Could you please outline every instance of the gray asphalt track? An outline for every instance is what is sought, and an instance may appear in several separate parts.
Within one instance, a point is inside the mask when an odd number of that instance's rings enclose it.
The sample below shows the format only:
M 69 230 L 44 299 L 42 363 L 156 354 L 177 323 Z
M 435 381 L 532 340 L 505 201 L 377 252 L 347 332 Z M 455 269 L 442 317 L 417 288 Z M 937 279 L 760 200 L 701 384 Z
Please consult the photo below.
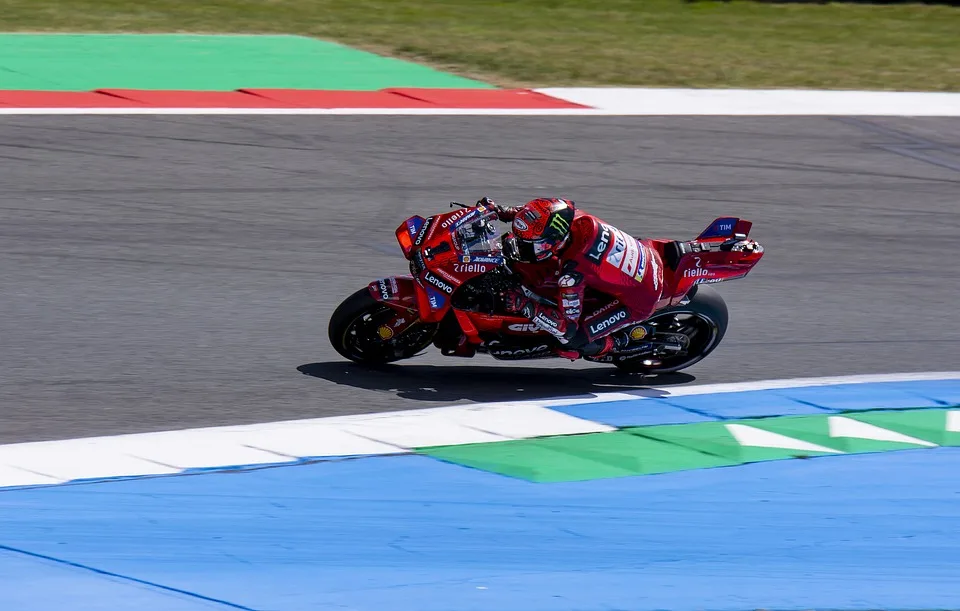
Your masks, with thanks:
M 509 203 L 541 194 L 561 195 L 638 236 L 693 237 L 718 215 L 738 215 L 756 222 L 753 236 L 769 247 L 765 258 L 749 278 L 719 286 L 733 313 L 730 335 L 712 357 L 683 374 L 655 383 L 720 382 L 782 377 L 954 369 L 960 365 L 960 326 L 956 320 L 960 281 L 955 253 L 960 221 L 960 120 L 787 118 L 261 117 L 0 117 L 0 346 L 0 443 L 307 417 L 641 387 L 648 381 L 616 377 L 608 367 L 545 361 L 513 366 L 482 357 L 467 362 L 429 355 L 376 375 L 342 362 L 325 339 L 327 319 L 340 300 L 373 278 L 406 271 L 392 232 L 409 214 L 438 212 L 451 200 L 470 202 L 485 194 Z

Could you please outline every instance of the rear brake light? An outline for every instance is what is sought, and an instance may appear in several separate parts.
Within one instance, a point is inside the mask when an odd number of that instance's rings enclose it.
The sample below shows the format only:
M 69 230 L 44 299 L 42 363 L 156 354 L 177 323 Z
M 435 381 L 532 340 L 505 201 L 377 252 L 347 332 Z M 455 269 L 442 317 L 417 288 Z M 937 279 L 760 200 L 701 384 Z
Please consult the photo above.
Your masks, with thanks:
M 407 230 L 406 225 L 404 225 L 396 230 L 396 236 L 403 252 L 405 258 L 409 259 L 413 249 L 413 239 Z

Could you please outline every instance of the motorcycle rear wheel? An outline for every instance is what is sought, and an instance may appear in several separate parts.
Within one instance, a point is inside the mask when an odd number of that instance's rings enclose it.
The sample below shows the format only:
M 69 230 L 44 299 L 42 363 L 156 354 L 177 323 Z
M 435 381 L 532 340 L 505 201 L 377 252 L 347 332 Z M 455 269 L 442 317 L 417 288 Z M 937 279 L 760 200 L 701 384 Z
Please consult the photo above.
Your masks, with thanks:
M 660 358 L 660 365 L 644 365 L 644 357 L 622 361 L 614 361 L 615 366 L 622 371 L 633 373 L 654 374 L 676 372 L 689 367 L 704 359 L 717 347 L 727 331 L 729 318 L 727 306 L 721 296 L 713 289 L 701 285 L 688 295 L 690 299 L 689 303 L 664 309 L 656 313 L 647 321 L 661 324 L 678 322 L 690 339 L 691 350 L 683 355 Z
M 331 316 L 328 326 L 328 337 L 333 347 L 341 356 L 358 363 L 370 365 L 379 365 L 410 358 L 427 348 L 432 342 L 438 328 L 437 324 L 416 323 L 400 334 L 389 340 L 380 339 L 378 328 L 393 316 L 394 310 L 373 298 L 368 289 L 364 288 L 356 292 L 342 302 Z

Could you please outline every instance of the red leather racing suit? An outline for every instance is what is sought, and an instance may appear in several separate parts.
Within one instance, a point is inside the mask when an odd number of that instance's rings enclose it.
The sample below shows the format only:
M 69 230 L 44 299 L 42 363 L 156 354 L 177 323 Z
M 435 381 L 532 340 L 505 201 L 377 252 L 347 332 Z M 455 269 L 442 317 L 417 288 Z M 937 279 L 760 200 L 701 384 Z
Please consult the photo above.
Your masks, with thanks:
M 578 350 L 625 327 L 648 318 L 654 310 L 663 290 L 663 265 L 658 253 L 635 238 L 592 215 L 576 210 L 571 227 L 571 241 L 558 256 L 541 263 L 520 263 L 513 266 L 530 286 L 541 286 L 549 276 L 557 276 L 557 304 L 557 308 L 530 300 L 521 310 L 538 327 L 556 337 L 567 349 Z M 588 288 L 616 299 L 597 311 L 583 312 L 584 296 Z M 512 220 L 516 213 L 514 209 L 501 210 L 501 220 Z

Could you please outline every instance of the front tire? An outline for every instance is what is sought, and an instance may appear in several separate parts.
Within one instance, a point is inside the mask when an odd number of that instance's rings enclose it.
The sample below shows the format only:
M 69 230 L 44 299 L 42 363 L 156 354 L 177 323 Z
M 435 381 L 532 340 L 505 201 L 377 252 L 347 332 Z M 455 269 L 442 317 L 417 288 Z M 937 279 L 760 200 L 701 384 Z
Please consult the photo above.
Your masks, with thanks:
M 690 338 L 690 349 L 687 354 L 663 358 L 659 365 L 645 365 L 643 356 L 634 360 L 614 361 L 615 366 L 622 371 L 633 373 L 656 374 L 676 372 L 689 367 L 704 359 L 717 347 L 727 331 L 729 318 L 727 306 L 719 293 L 708 287 L 699 285 L 689 295 L 690 303 L 663 309 L 653 315 L 647 322 L 662 324 L 680 324 Z
M 394 310 L 378 301 L 370 294 L 369 289 L 365 288 L 356 292 L 342 302 L 331 316 L 328 326 L 328 338 L 334 348 L 341 356 L 358 363 L 370 365 L 378 365 L 397 361 L 413 357 L 430 345 L 437 330 L 438 324 L 416 323 L 400 334 L 388 340 L 381 339 L 377 331 L 382 324 L 393 317 Z

